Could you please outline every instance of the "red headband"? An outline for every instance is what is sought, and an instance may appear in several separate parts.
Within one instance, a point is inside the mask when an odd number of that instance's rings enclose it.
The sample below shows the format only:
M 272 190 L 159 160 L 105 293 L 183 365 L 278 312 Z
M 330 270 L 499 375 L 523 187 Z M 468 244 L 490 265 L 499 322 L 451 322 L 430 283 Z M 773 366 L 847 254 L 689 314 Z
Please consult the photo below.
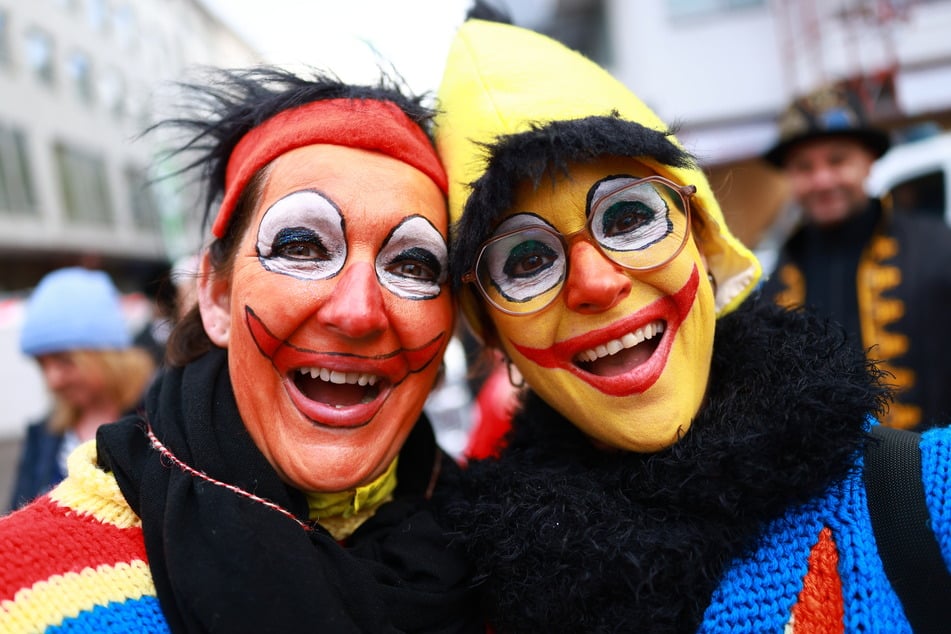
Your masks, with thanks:
M 447 176 L 426 134 L 395 104 L 387 101 L 340 98 L 313 102 L 281 112 L 250 131 L 238 142 L 228 161 L 225 180 L 225 194 L 211 231 L 218 239 L 224 235 L 239 197 L 250 179 L 262 168 L 279 156 L 297 148 L 315 144 L 331 144 L 380 152 L 414 167 L 428 176 L 443 192 L 447 194 Z

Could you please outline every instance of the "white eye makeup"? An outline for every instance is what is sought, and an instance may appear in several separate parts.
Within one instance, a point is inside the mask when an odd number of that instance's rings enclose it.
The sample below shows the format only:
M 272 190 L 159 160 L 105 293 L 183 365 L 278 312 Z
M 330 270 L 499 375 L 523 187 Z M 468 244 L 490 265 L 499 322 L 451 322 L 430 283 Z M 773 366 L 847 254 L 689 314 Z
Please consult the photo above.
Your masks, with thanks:
M 487 248 L 483 256 L 484 266 L 484 275 L 494 289 L 507 300 L 513 302 L 526 302 L 548 292 L 562 283 L 566 274 L 567 262 L 563 238 L 553 227 L 534 214 L 522 213 L 511 216 L 503 221 L 493 234 L 497 237 Z
M 332 202 L 317 191 L 306 190 L 292 193 L 278 200 L 265 212 L 258 230 L 257 251 L 260 262 L 267 270 L 306 280 L 317 280 L 329 278 L 340 272 L 346 260 L 347 252 L 343 218 L 339 210 Z
M 597 242 L 606 249 L 617 252 L 628 252 L 644 250 L 667 238 L 675 229 L 668 200 L 676 199 L 679 194 L 664 184 L 627 177 L 618 177 L 599 182 L 590 199 L 591 217 L 589 221 L 590 232 Z
M 399 297 L 418 300 L 435 298 L 440 294 L 442 285 L 446 282 L 448 274 L 448 249 L 445 238 L 427 219 L 421 216 L 411 216 L 402 221 L 391 233 L 383 245 L 376 259 L 376 272 L 382 285 Z

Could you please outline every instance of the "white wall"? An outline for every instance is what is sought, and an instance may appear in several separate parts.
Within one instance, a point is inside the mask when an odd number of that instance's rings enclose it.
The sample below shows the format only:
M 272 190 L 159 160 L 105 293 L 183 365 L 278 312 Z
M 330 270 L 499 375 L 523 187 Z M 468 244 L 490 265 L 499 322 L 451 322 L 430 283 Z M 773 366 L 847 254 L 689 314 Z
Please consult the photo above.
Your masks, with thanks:
M 644 100 L 665 122 L 682 124 L 681 140 L 703 160 L 714 163 L 746 158 L 760 154 L 775 138 L 775 119 L 791 98 L 823 83 L 898 63 L 898 100 L 907 116 L 951 109 L 951 2 L 913 3 L 907 18 L 891 21 L 886 29 L 875 22 L 856 21 L 846 27 L 832 18 L 821 19 L 822 31 L 819 40 L 803 31 L 804 25 L 788 18 L 811 6 L 821 15 L 855 4 L 837 0 L 767 0 L 758 6 L 711 13 L 695 18 L 674 19 L 669 13 L 667 0 L 606 0 L 608 26 L 616 55 L 612 72 Z
M 0 382 L 0 439 L 4 439 L 22 436 L 27 423 L 39 417 L 46 411 L 49 401 L 38 366 L 32 358 L 23 355 L 19 346 L 19 335 L 22 318 L 22 302 L 16 298 L 0 299 Z M 0 499 L 9 493 L 5 490 L 0 490 Z
M 607 6 L 612 40 L 616 45 L 616 63 L 613 71 L 665 120 L 705 121 L 721 119 L 732 119 L 773 110 L 785 100 L 779 55 L 772 18 L 765 3 L 762 7 L 731 11 L 695 19 L 674 20 L 669 14 L 665 0 L 630 1 L 614 0 Z

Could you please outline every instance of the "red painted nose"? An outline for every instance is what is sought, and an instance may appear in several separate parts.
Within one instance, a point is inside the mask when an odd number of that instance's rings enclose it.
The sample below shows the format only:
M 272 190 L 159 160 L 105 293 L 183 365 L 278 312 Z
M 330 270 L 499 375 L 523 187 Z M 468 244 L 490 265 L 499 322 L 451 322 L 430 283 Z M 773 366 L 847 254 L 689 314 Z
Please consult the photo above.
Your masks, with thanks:
M 352 338 L 364 338 L 378 335 L 386 329 L 388 324 L 381 288 L 373 266 L 365 262 L 357 262 L 346 267 L 332 293 L 318 311 L 318 318 L 325 327 L 342 335 Z
M 579 241 L 570 248 L 569 271 L 564 290 L 566 306 L 571 310 L 582 313 L 595 313 L 610 309 L 628 295 L 632 286 L 630 275 L 603 255 L 592 245 L 584 241 Z

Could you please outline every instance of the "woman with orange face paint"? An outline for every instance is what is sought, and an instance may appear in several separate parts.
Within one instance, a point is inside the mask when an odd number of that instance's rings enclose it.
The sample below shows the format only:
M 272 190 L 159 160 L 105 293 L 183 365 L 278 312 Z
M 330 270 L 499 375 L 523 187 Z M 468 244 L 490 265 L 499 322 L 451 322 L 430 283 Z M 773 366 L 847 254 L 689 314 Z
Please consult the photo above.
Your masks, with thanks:
M 844 335 L 806 312 L 785 312 L 756 294 L 760 267 L 751 253 L 731 235 L 705 176 L 663 123 L 632 93 L 591 61 L 543 36 L 508 25 L 472 19 L 455 36 L 439 92 L 436 140 L 449 177 L 450 214 L 454 221 L 451 269 L 468 323 L 488 346 L 502 352 L 526 385 L 499 456 L 469 461 L 461 481 L 462 494 L 443 510 L 475 563 L 489 620 L 498 632 L 909 632 L 910 622 L 882 566 L 863 482 L 863 452 L 888 395 L 877 370 L 845 345 Z M 921 478 L 940 553 L 932 560 L 944 576 L 951 561 L 951 434 L 945 429 L 926 433 L 920 439 Z
M 325 76 L 301 77 L 282 70 L 263 69 L 214 73 L 211 84 L 185 86 L 206 111 L 166 122 L 192 135 L 182 151 L 204 173 L 212 240 L 200 259 L 196 307 L 178 323 L 167 346 L 170 366 L 149 393 L 144 414 L 108 425 L 70 457 L 68 478 L 52 492 L 0 522 L 0 631 L 75 630 L 105 632 L 462 632 L 482 630 L 473 613 L 467 560 L 453 549 L 431 510 L 432 501 L 446 494 L 445 479 L 457 466 L 438 446 L 422 411 L 456 321 L 448 279 L 446 177 L 427 132 L 431 113 L 385 78 L 377 86 L 353 86 Z

